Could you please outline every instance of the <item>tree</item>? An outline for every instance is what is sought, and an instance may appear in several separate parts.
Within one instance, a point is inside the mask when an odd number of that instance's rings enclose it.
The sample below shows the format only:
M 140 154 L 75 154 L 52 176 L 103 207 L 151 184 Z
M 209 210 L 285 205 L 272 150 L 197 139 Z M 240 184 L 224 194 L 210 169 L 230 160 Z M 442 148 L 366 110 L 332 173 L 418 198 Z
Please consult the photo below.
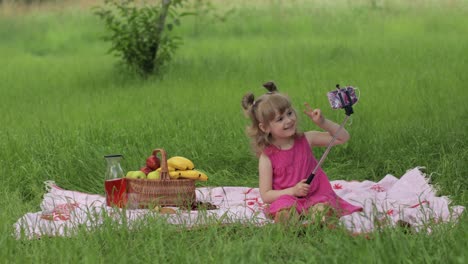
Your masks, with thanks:
M 139 73 L 145 76 L 155 73 L 158 73 L 161 67 L 171 60 L 173 54 L 180 44 L 180 37 L 174 36 L 170 34 L 175 25 L 180 25 L 180 17 L 191 13 L 177 13 L 178 9 L 182 7 L 185 0 L 162 0 L 152 4 L 141 0 L 105 0 L 104 5 L 96 8 L 95 13 L 104 21 L 107 28 L 110 32 L 110 35 L 106 36 L 105 40 L 110 41 L 112 45 L 110 51 L 120 57 L 126 66 L 134 69 Z

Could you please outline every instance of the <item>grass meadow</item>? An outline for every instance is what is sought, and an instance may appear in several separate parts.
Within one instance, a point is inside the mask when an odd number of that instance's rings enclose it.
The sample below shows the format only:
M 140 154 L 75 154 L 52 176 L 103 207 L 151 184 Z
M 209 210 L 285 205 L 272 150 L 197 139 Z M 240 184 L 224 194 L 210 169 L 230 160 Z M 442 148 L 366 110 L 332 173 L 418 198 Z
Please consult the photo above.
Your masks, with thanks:
M 210 176 L 209 181 L 196 186 L 257 186 L 257 161 L 250 151 L 249 141 L 244 132 L 248 122 L 240 107 L 241 96 L 250 90 L 258 96 L 264 93 L 262 82 L 274 80 L 280 90 L 290 96 L 299 114 L 305 101 L 321 109 L 327 118 L 340 122 L 344 119 L 344 111 L 330 109 L 326 95 L 337 83 L 360 88 L 360 99 L 347 126 L 352 138 L 347 144 L 333 148 L 323 166 L 331 179 L 378 181 L 388 173 L 400 177 L 408 169 L 422 165 L 441 195 L 449 195 L 454 204 L 468 206 L 468 170 L 468 6 L 467 1 L 380 1 L 288 1 L 255 1 L 213 2 L 217 8 L 206 16 L 186 18 L 176 32 L 184 42 L 163 75 L 142 79 L 116 66 L 118 59 L 107 51 L 110 45 L 102 40 L 105 30 L 102 22 L 91 12 L 92 0 L 82 4 L 36 6 L 32 8 L 0 4 L 0 195 L 0 259 L 5 263 L 52 263 L 56 262 L 107 263 L 369 263 L 438 263 L 442 257 L 447 263 L 466 263 L 467 217 L 464 213 L 457 225 L 436 225 L 432 234 L 408 234 L 396 228 L 375 233 L 372 240 L 350 236 L 343 230 L 326 230 L 314 227 L 285 229 L 274 225 L 262 227 L 233 225 L 189 231 L 170 226 L 157 219 L 150 219 L 133 230 L 107 223 L 93 233 L 82 229 L 73 237 L 44 237 L 39 240 L 17 240 L 12 235 L 14 223 L 26 213 L 39 211 L 46 180 L 52 180 L 65 189 L 104 194 L 103 184 L 105 167 L 104 154 L 121 153 L 125 158 L 122 164 L 125 170 L 138 170 L 155 147 L 163 147 L 170 156 L 187 156 Z M 300 126 L 302 130 L 318 129 L 302 113 Z M 223 21 L 215 18 L 215 14 L 224 14 L 232 7 L 234 11 Z M 314 152 L 318 158 L 324 150 L 318 149 Z

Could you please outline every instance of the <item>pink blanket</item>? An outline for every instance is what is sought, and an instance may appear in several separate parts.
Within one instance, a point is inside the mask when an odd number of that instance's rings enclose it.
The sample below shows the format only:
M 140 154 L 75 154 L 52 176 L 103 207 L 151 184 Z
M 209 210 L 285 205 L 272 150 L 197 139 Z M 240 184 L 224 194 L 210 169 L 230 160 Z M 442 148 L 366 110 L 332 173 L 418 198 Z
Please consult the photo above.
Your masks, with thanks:
M 102 223 L 105 216 L 120 221 L 125 216 L 129 225 L 146 217 L 164 217 L 169 224 L 182 225 L 189 227 L 213 223 L 232 223 L 236 222 L 260 225 L 271 223 L 271 219 L 266 218 L 263 212 L 264 204 L 260 197 L 258 188 L 240 187 L 204 187 L 196 189 L 197 201 L 208 202 L 217 206 L 216 210 L 190 211 L 177 208 L 172 208 L 175 213 L 167 214 L 153 210 L 138 209 L 124 211 L 106 206 L 104 196 L 84 193 L 62 189 L 49 180 L 46 184 L 47 191 L 41 204 L 41 211 L 26 214 L 14 224 L 16 237 L 34 238 L 44 236 L 63 236 L 72 235 L 79 228 L 87 227 L 91 230 L 99 227 Z M 335 180 L 330 183 L 338 195 L 353 204 L 362 206 L 365 210 L 342 217 L 340 221 L 348 230 L 354 233 L 370 232 L 376 229 L 375 223 L 385 223 L 389 225 L 395 225 L 400 219 L 412 225 L 418 231 L 422 230 L 431 232 L 426 223 L 455 222 L 464 210 L 464 206 L 452 206 L 448 197 L 437 197 L 435 191 L 419 168 L 408 170 L 400 179 L 388 174 L 379 182 L 365 181 L 360 182 L 356 181 Z

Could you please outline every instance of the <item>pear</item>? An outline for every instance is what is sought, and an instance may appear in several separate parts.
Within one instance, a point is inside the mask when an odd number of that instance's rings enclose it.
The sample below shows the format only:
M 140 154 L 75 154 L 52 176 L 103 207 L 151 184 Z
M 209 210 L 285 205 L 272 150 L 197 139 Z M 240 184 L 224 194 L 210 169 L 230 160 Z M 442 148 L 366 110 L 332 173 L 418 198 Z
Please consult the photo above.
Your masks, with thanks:
M 147 179 L 155 180 L 159 180 L 161 179 L 159 171 L 155 171 L 157 170 L 151 172 L 147 175 Z

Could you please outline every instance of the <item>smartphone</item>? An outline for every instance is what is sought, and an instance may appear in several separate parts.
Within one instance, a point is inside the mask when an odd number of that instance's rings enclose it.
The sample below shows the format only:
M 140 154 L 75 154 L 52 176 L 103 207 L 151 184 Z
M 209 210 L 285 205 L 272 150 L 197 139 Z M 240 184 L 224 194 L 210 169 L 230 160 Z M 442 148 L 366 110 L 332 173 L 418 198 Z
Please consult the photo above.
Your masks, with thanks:
M 333 91 L 328 92 L 327 95 L 330 104 L 333 109 L 340 109 L 348 106 L 352 106 L 354 104 L 358 101 L 358 99 L 355 92 L 355 88 L 351 86 L 349 86 L 345 88 L 339 88 L 339 85 L 337 85 L 337 89 Z

